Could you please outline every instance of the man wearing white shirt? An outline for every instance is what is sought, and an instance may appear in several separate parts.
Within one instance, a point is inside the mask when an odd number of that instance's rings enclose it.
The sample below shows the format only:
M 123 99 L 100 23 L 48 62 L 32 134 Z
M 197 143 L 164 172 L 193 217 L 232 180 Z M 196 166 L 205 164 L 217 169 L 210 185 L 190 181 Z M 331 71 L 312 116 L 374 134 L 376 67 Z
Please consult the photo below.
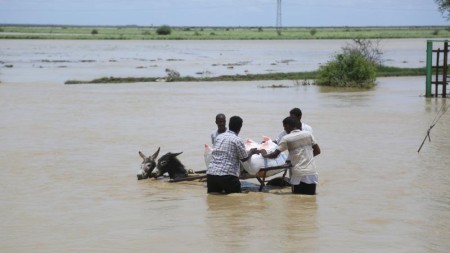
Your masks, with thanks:
M 283 126 L 287 134 L 281 138 L 277 148 L 274 152 L 267 154 L 266 150 L 261 150 L 261 153 L 264 158 L 276 158 L 281 152 L 288 151 L 289 153 L 289 158 L 292 164 L 292 167 L 290 171 L 290 181 L 292 189 L 292 193 L 297 194 L 316 195 L 316 186 L 318 183 L 318 173 L 315 164 L 314 157 L 321 153 L 320 148 L 315 139 L 311 133 L 297 128 L 297 123 L 295 117 L 288 117 L 283 120 Z
M 211 140 L 213 145 L 214 145 L 216 137 L 220 134 L 226 132 L 227 128 L 226 127 L 226 116 L 222 113 L 220 113 L 216 115 L 216 117 L 215 122 L 217 126 L 217 130 L 214 130 L 211 134 Z
M 307 131 L 311 133 L 312 134 L 313 132 L 312 127 L 308 125 L 305 123 L 301 122 L 302 115 L 302 111 L 298 108 L 293 108 L 290 112 L 290 116 L 296 118 L 297 120 L 297 128 L 303 131 Z M 286 131 L 281 131 L 275 140 L 274 142 L 278 144 L 281 139 L 281 138 L 287 134 Z

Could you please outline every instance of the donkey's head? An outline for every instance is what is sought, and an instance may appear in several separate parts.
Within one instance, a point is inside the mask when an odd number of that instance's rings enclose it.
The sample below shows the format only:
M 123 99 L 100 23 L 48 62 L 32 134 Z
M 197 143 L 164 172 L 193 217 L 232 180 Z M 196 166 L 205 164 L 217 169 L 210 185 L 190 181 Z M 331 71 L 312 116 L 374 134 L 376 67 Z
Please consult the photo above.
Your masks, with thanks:
M 183 164 L 175 157 L 181 154 L 183 152 L 177 153 L 171 153 L 169 152 L 164 155 L 158 159 L 157 167 L 155 168 L 151 174 L 152 177 L 156 178 L 163 175 L 164 173 L 168 173 L 171 180 L 172 179 L 179 178 L 183 178 L 187 176 L 187 172 Z
M 143 161 L 139 170 L 138 169 L 137 178 L 139 180 L 148 178 L 156 166 L 156 159 L 159 153 L 160 149 L 159 147 L 158 150 L 151 156 L 147 157 L 140 151 L 139 150 L 139 154 L 143 159 Z

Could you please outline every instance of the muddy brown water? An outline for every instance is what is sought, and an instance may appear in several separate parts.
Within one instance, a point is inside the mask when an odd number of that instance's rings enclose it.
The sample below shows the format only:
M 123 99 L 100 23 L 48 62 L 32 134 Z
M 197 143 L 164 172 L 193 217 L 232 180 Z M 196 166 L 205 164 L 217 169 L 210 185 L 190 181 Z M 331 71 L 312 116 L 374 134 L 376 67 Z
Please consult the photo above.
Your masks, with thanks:
M 88 79 L 106 76 L 160 76 L 167 66 L 192 75 L 200 71 L 209 71 L 209 75 L 246 72 L 263 73 L 271 69 L 296 68 L 313 69 L 326 60 L 325 54 L 338 49 L 345 41 L 315 41 L 299 42 L 273 41 L 229 42 L 207 41 L 16 41 L 2 40 L 0 54 L 4 64 L 13 64 L 13 68 L 1 67 L 0 78 L 0 252 L 333 252 L 446 252 L 450 246 L 450 157 L 450 116 L 445 112 L 431 132 L 431 142 L 426 141 L 421 151 L 417 152 L 429 127 L 442 107 L 448 108 L 446 99 L 424 99 L 425 86 L 423 77 L 380 78 L 374 90 L 349 90 L 325 89 L 312 85 L 296 86 L 290 81 L 187 83 L 145 83 L 102 85 L 63 85 L 67 79 Z M 190 182 L 173 184 L 163 181 L 147 180 L 137 181 L 135 175 L 141 161 L 138 150 L 150 155 L 160 146 L 162 152 L 184 152 L 179 157 L 186 167 L 196 170 L 204 169 L 203 144 L 210 142 L 209 134 L 215 127 L 214 114 L 239 115 L 245 120 L 240 137 L 258 140 L 264 135 L 275 136 L 282 128 L 281 121 L 292 107 L 300 107 L 304 113 L 304 121 L 312 126 L 323 153 L 317 157 L 320 180 L 317 196 L 294 196 L 285 191 L 255 192 L 225 196 L 207 195 L 204 183 Z M 393 65 L 423 66 L 425 40 L 393 40 L 385 42 L 386 58 L 390 58 Z M 292 88 L 260 88 L 272 84 L 292 85 Z M 230 69 L 228 63 L 241 63 Z

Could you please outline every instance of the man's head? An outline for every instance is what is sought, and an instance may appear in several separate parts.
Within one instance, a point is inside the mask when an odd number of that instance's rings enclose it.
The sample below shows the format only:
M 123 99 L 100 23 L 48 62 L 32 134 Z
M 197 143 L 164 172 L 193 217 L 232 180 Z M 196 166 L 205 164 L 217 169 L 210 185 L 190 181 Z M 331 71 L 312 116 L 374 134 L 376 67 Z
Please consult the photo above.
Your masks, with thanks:
M 229 125 L 229 130 L 235 132 L 237 134 L 239 133 L 243 124 L 243 119 L 238 116 L 233 116 L 230 118 Z
M 293 108 L 290 112 L 290 116 L 296 118 L 297 122 L 297 128 L 301 129 L 301 125 L 302 111 L 298 108 Z
M 288 135 L 292 130 L 297 129 L 297 119 L 294 117 L 288 116 L 290 117 L 286 117 L 283 121 L 283 125 L 284 129 Z
M 218 132 L 221 133 L 225 132 L 226 130 L 226 116 L 222 113 L 220 113 L 216 115 L 216 119 L 215 122 L 218 128 Z
M 302 117 L 302 111 L 298 108 L 292 108 L 294 109 L 290 110 L 290 116 L 298 118 L 300 121 Z

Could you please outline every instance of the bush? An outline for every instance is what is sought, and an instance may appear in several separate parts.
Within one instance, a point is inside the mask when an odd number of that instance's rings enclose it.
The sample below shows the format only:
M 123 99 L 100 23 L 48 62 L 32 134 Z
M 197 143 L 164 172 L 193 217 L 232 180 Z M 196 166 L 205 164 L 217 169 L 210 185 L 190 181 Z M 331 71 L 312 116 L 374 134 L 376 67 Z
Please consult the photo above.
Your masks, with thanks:
M 318 73 L 318 78 L 315 82 L 319 85 L 341 87 L 351 87 L 370 88 L 375 85 L 376 73 L 376 67 L 374 63 L 368 60 L 362 55 L 356 52 L 352 52 L 350 53 L 344 53 L 336 55 L 335 59 L 320 67 Z
M 98 30 L 97 29 L 93 29 L 91 32 L 92 35 L 94 35 L 98 34 Z
M 167 25 L 164 25 L 160 27 L 156 30 L 156 33 L 159 35 L 167 35 L 171 34 L 171 27 Z
M 311 29 L 310 31 L 310 35 L 313 36 L 317 33 L 317 30 L 315 29 Z
M 361 38 L 355 38 L 357 39 L 353 39 L 353 44 L 347 44 L 344 48 L 343 46 L 342 50 L 344 54 L 350 54 L 355 53 L 360 54 L 367 60 L 371 62 L 376 65 L 380 66 L 384 63 L 382 57 L 383 53 L 379 45 L 381 40 L 377 39 L 378 40 L 373 40 Z

